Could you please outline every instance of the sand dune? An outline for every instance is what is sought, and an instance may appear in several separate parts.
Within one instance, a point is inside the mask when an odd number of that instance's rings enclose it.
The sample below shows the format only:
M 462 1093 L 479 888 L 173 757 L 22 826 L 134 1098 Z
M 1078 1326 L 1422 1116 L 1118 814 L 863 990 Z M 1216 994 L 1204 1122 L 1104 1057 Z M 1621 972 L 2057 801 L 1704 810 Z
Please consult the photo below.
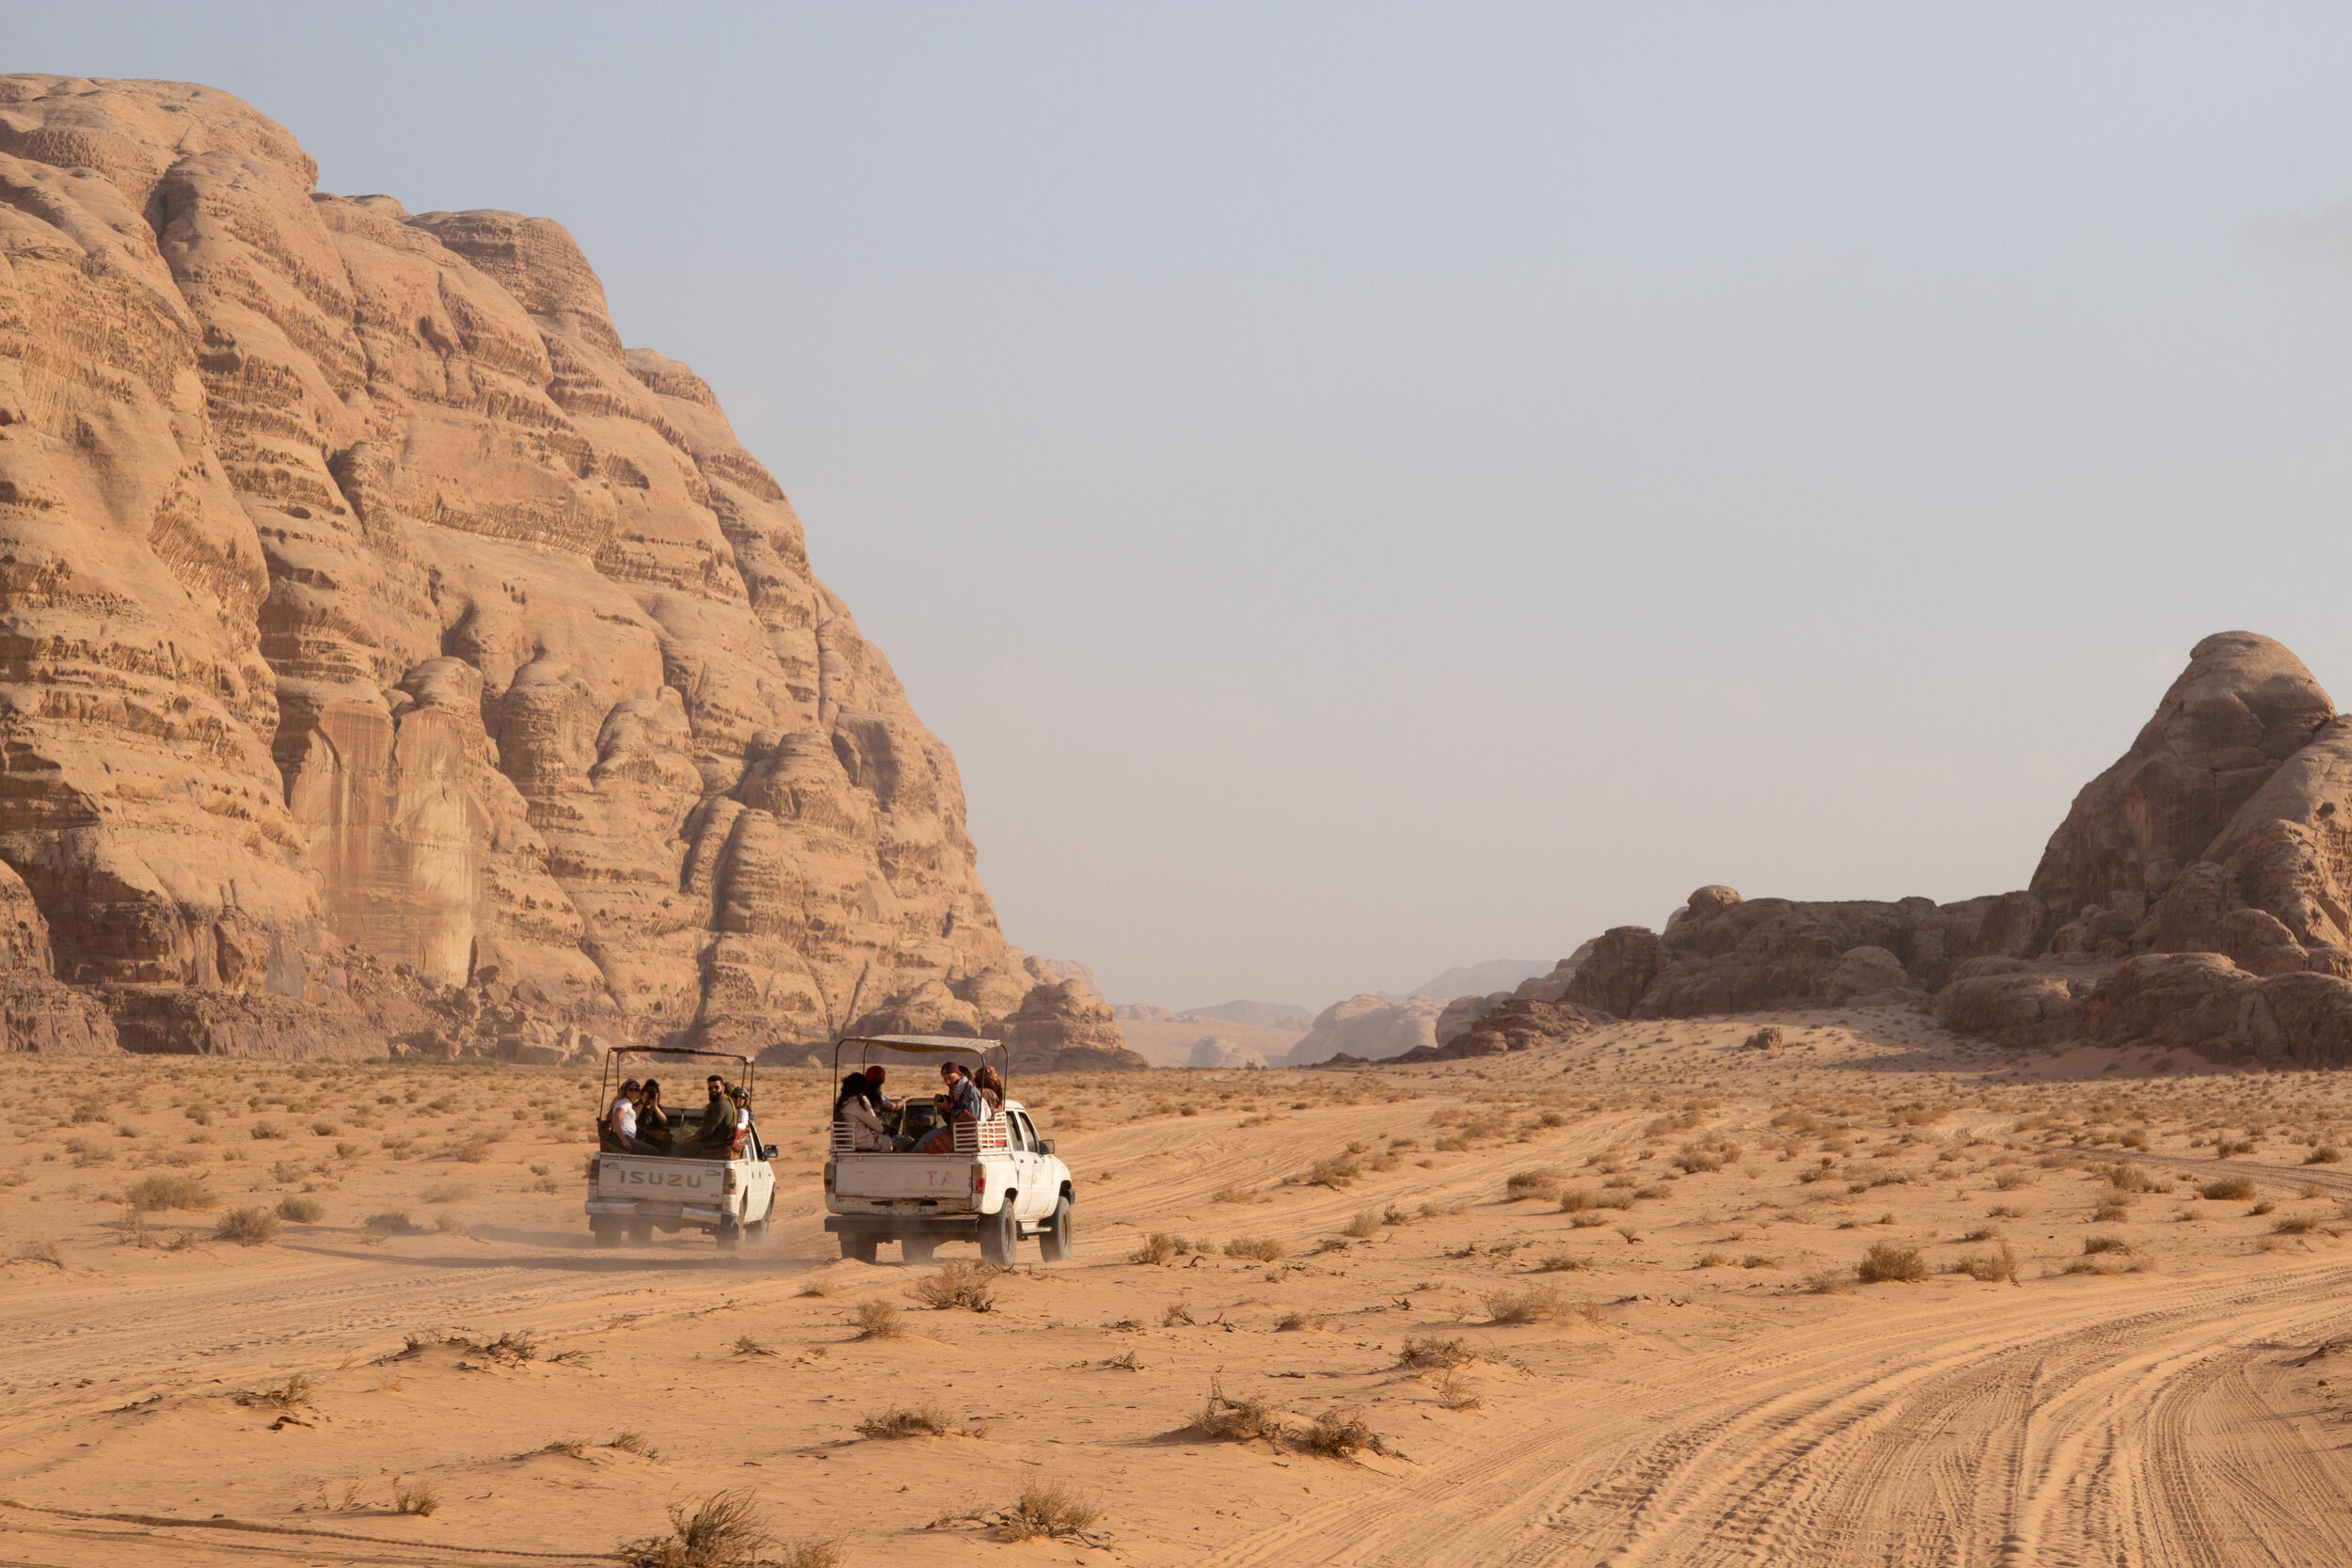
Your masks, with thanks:
M 1083 1186 L 1078 1259 L 994 1276 L 992 1311 L 930 1310 L 906 1292 L 935 1271 L 835 1260 L 818 1227 L 815 1081 L 770 1088 L 791 1206 L 766 1251 L 723 1259 L 700 1237 L 595 1252 L 580 1215 L 578 1118 L 588 1093 L 563 1069 L 151 1060 L 25 1066 L 43 1112 L 0 1149 L 0 1281 L 11 1353 L 0 1382 L 0 1562 L 581 1561 L 670 1528 L 667 1508 L 740 1488 L 803 1562 L 1664 1564 L 2339 1563 L 2352 1560 L 2338 1394 L 2347 1168 L 2326 1158 L 2346 1123 L 2342 1091 L 2324 1075 L 2226 1075 L 2088 1049 L 2058 1056 L 1994 1052 L 1895 1010 L 1784 1015 L 1781 1051 L 1742 1050 L 1758 1018 L 1615 1025 L 1558 1050 L 1413 1069 L 1029 1079 Z M 1037 1481 L 1064 1481 L 1101 1509 L 1082 1536 L 1012 1543 L 1002 1514 Z M 224 1212 L 309 1196 L 325 1213 L 251 1247 L 211 1238 Z M 198 1174 L 217 1207 L 147 1212 L 142 1235 L 120 1228 L 135 1181 Z M 1216 1441 L 1194 1426 L 1213 1385 L 1288 1434 Z M 929 1404 L 953 1435 L 861 1437 L 859 1422 Z M 1304 1434 L 1333 1414 L 1359 1418 L 1379 1448 L 1320 1455 Z M 1870 1247 L 1918 1253 L 1917 1281 L 1854 1282 Z M 900 1337 L 860 1337 L 867 1303 L 897 1307 Z M 402 1211 L 417 1234 L 365 1227 Z

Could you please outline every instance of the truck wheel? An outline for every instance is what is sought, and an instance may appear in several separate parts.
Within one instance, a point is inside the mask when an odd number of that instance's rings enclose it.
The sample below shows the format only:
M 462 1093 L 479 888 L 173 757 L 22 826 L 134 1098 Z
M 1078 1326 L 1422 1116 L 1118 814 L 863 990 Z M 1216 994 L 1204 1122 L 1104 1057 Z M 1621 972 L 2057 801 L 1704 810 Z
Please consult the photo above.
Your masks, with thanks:
M 628 1239 L 634 1243 L 642 1245 L 650 1243 L 653 1238 L 654 1227 L 650 1221 L 631 1221 L 628 1227 Z
M 771 1223 L 769 1218 L 764 1218 L 741 1227 L 745 1239 L 754 1244 L 764 1244 L 769 1237 Z
M 939 1241 L 933 1236 L 911 1236 L 901 1239 L 902 1262 L 909 1265 L 928 1264 L 934 1260 Z
M 1009 1268 L 1014 1265 L 1018 1236 L 1013 1195 L 1008 1192 L 1004 1204 L 994 1215 L 981 1215 L 979 1229 L 979 1244 L 984 1259 L 993 1265 Z
M 601 1216 L 595 1216 L 590 1220 L 594 1244 L 598 1247 L 612 1247 L 620 1244 L 623 1235 L 623 1227 L 618 1220 Z
M 735 1251 L 740 1249 L 744 1233 L 739 1226 L 728 1224 L 720 1226 L 714 1232 L 716 1243 L 720 1251 Z
M 840 1255 L 845 1259 L 870 1264 L 876 1261 L 878 1247 L 877 1238 L 870 1234 L 842 1232 L 839 1236 Z
M 1073 1221 L 1071 1198 L 1065 1194 L 1059 1197 L 1053 1214 L 1039 1234 L 1041 1259 L 1048 1263 L 1066 1260 L 1072 1256 Z

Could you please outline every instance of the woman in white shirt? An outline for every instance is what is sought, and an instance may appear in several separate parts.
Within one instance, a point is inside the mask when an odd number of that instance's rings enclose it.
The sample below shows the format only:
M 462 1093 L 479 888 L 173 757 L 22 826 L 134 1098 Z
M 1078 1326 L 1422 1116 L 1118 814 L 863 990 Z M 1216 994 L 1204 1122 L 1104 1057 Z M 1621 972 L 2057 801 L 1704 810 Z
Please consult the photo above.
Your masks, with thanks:
M 847 1124 L 852 1151 L 897 1151 L 906 1145 L 892 1134 L 882 1121 L 877 1106 L 891 1108 L 864 1073 L 851 1073 L 845 1078 L 835 1109 L 835 1117 Z

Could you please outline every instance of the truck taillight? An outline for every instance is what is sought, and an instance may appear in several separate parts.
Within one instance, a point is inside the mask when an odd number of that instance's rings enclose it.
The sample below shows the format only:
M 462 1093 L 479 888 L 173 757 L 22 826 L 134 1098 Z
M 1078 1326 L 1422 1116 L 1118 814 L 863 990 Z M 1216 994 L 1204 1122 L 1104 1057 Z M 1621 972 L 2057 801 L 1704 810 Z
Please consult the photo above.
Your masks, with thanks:
M 724 1174 L 723 1192 L 731 1194 L 737 1191 L 738 1181 L 738 1173 L 730 1168 Z
M 986 1176 L 984 1167 L 976 1163 L 973 1168 L 971 1190 L 976 1195 L 983 1194 L 986 1186 Z
M 823 1168 L 823 1181 L 824 1189 L 829 1197 L 833 1195 L 834 1189 L 835 1166 L 832 1162 L 827 1162 Z

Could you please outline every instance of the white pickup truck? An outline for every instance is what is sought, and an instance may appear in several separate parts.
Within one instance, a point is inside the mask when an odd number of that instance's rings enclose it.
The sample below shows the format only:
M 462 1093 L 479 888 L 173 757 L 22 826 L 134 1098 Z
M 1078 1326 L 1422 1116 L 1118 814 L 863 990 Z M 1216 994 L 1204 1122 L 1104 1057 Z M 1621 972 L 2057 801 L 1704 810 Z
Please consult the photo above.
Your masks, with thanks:
M 1019 1101 L 1008 1098 L 989 1119 L 949 1123 L 949 1148 L 930 1153 L 903 1149 L 858 1149 L 852 1124 L 836 1114 L 824 1177 L 828 1232 L 837 1235 L 843 1257 L 872 1263 L 882 1243 L 896 1241 L 907 1263 L 928 1262 L 942 1241 L 976 1241 L 989 1262 L 1013 1264 L 1021 1237 L 1036 1236 L 1044 1261 L 1065 1260 L 1072 1252 L 1073 1184 L 1070 1170 L 1055 1154 L 1054 1140 L 1040 1137 L 1029 1112 Z M 865 1073 L 882 1066 L 928 1089 L 939 1087 L 939 1064 L 957 1059 L 970 1070 L 986 1062 L 1005 1073 L 1009 1053 L 998 1042 L 954 1037 L 882 1036 L 845 1038 L 836 1046 L 834 1093 L 842 1094 L 846 1072 Z M 889 1113 L 886 1134 L 894 1144 L 922 1135 L 940 1123 L 930 1102 L 912 1092 Z
M 705 1142 L 702 1122 L 707 1096 L 701 1064 L 731 1062 L 749 1101 L 753 1066 L 742 1055 L 695 1051 L 621 1047 L 608 1053 L 598 1105 L 599 1151 L 589 1170 L 586 1212 L 596 1245 L 649 1241 L 655 1231 L 695 1229 L 712 1233 L 721 1248 L 729 1251 L 768 1235 L 773 1204 L 775 1147 L 762 1144 L 756 1121 L 739 1137 L 731 1106 L 723 1136 Z M 678 1067 L 677 1087 L 695 1101 L 690 1111 L 671 1110 L 660 1119 L 669 1148 L 658 1154 L 623 1150 L 603 1124 L 628 1069 Z

